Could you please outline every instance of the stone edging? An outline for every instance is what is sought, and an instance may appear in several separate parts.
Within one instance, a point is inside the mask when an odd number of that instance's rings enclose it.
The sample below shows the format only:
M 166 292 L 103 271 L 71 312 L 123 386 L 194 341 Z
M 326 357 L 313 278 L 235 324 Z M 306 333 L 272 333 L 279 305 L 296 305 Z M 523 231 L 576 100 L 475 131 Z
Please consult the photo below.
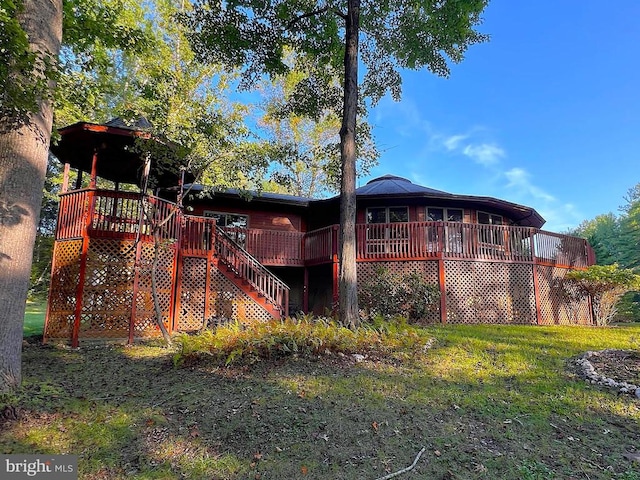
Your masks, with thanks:
M 579 373 L 584 377 L 586 381 L 591 383 L 605 386 L 611 388 L 617 389 L 619 393 L 635 395 L 636 397 L 640 399 L 640 386 L 624 382 L 618 382 L 615 380 L 598 373 L 589 359 L 600 354 L 616 351 L 611 349 L 607 350 L 597 351 L 588 351 L 575 360 L 575 364 L 579 367 L 580 371 Z

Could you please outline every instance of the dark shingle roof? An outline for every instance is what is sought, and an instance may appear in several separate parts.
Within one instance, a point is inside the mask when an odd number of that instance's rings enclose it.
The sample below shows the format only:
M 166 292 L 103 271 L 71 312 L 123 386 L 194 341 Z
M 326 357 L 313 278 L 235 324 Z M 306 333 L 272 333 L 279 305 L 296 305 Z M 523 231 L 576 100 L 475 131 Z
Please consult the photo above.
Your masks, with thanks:
M 414 194 L 421 195 L 451 195 L 446 192 L 441 191 L 418 185 L 405 178 L 388 174 L 371 180 L 365 185 L 356 190 L 356 196 L 398 195 L 410 195 Z

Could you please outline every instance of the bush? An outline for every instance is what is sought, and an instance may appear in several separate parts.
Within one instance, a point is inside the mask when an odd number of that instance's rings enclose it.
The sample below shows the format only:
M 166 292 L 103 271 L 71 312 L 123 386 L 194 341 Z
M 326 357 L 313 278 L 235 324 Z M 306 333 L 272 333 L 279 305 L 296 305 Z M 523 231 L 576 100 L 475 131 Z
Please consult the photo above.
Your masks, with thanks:
M 414 354 L 422 350 L 430 341 L 424 332 L 401 321 L 384 322 L 352 330 L 342 326 L 329 319 L 305 316 L 299 319 L 274 320 L 247 324 L 233 323 L 222 325 L 195 335 L 181 334 L 176 337 L 175 342 L 179 349 L 173 358 L 176 365 L 205 356 L 210 357 L 214 363 L 227 365 L 237 363 L 250 363 L 263 359 L 271 359 L 295 355 L 304 356 L 313 356 L 329 352 L 349 354 L 358 353 L 392 354 L 401 357 Z
M 363 307 L 365 316 L 370 319 L 378 315 L 388 319 L 398 316 L 403 316 L 410 320 L 419 320 L 424 319 L 440 299 L 440 291 L 438 286 L 426 282 L 422 277 L 415 273 L 403 276 L 393 275 L 385 267 L 377 267 L 375 277 L 361 285 L 359 293 L 361 306 Z
M 608 325 L 616 315 L 616 305 L 620 298 L 626 293 L 640 288 L 640 277 L 627 269 L 620 269 L 617 264 L 603 266 L 599 265 L 593 265 L 584 270 L 569 271 L 565 277 L 566 288 L 575 290 L 581 297 L 590 299 L 593 320 L 596 325 Z

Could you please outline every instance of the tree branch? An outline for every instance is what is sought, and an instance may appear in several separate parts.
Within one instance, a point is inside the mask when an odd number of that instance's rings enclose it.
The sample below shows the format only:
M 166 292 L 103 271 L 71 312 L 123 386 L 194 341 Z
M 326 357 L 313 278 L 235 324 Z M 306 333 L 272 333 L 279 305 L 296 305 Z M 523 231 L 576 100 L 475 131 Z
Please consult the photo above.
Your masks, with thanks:
M 323 7 L 313 11 L 302 14 L 295 17 L 287 24 L 286 29 L 288 30 L 302 19 L 307 18 L 314 16 L 319 15 L 328 11 L 330 7 L 327 5 Z
M 426 447 L 422 447 L 422 448 L 419 452 L 410 466 L 377 479 L 375 480 L 387 480 L 393 478 L 409 471 L 413 469 L 422 455 L 426 449 Z

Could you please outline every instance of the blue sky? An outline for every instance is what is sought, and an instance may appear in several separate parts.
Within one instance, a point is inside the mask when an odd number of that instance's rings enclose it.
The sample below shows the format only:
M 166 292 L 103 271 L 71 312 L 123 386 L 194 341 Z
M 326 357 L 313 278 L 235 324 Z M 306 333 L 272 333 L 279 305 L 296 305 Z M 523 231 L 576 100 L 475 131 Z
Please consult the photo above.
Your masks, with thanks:
M 480 30 L 491 35 L 491 42 L 471 47 L 462 63 L 453 66 L 450 79 L 439 78 L 425 70 L 403 72 L 403 99 L 398 103 L 387 97 L 370 111 L 369 120 L 382 153 L 379 164 L 361 184 L 374 177 L 389 173 L 406 177 L 416 183 L 453 193 L 491 196 L 534 207 L 547 221 L 544 229 L 562 232 L 602 213 L 617 212 L 627 191 L 640 181 L 640 35 L 640 0 L 534 0 L 493 0 L 486 9 Z

